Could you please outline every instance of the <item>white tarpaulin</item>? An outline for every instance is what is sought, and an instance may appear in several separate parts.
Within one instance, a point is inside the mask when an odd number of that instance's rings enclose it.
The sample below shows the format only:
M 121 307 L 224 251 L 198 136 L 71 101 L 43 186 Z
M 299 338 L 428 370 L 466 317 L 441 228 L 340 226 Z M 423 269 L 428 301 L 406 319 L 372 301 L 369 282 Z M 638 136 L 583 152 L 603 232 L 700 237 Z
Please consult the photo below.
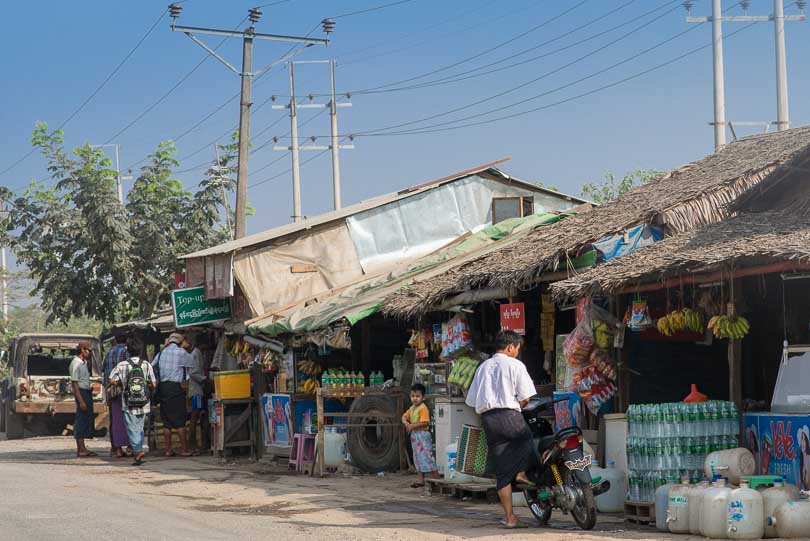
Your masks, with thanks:
M 345 223 L 339 222 L 334 227 L 304 236 L 288 244 L 238 254 L 234 259 L 234 274 L 254 314 L 260 315 L 360 278 L 363 274 L 360 264 Z
M 351 216 L 346 219 L 361 265 L 366 273 L 374 273 L 391 266 L 403 260 L 422 256 L 438 249 L 462 235 L 492 224 L 491 206 L 493 197 L 516 196 L 532 197 L 536 193 L 474 175 L 409 198 Z

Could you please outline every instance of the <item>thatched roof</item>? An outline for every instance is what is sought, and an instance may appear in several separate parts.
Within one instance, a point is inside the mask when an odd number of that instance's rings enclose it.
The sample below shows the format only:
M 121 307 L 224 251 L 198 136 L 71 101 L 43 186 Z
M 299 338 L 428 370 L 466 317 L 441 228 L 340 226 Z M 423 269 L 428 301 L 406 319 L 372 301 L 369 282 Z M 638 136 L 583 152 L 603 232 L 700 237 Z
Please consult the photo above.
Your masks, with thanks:
M 607 235 L 620 233 L 640 223 L 653 223 L 664 227 L 667 235 L 682 233 L 728 218 L 730 214 L 729 204 L 773 173 L 779 165 L 801 163 L 810 153 L 810 126 L 741 139 L 700 160 L 675 169 L 644 186 L 636 189 L 607 204 L 548 227 L 539 229 L 519 242 L 453 268 L 443 275 L 424 282 L 416 283 L 392 295 L 384 304 L 386 313 L 398 317 L 420 316 L 448 296 L 458 292 L 481 287 L 501 287 L 513 289 L 534 283 L 545 272 L 557 269 L 561 262 L 585 246 Z
M 719 223 L 709 225 L 697 230 L 680 234 L 639 250 L 633 254 L 617 258 L 577 276 L 550 285 L 552 293 L 557 299 L 568 298 L 578 298 L 589 294 L 612 293 L 646 283 L 651 283 L 675 276 L 709 271 L 721 266 L 733 266 L 737 268 L 752 264 L 770 263 L 774 261 L 804 263 L 810 262 L 810 215 L 806 214 L 799 216 L 789 211 L 782 211 L 742 214 Z

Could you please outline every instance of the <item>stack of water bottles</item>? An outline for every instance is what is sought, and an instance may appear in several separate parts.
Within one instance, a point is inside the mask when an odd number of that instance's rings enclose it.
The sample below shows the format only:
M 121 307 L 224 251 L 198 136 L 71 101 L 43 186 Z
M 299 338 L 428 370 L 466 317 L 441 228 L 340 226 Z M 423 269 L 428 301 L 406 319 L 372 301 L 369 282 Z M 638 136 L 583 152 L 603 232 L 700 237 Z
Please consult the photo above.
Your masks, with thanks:
M 712 452 L 738 447 L 739 433 L 739 413 L 733 403 L 724 401 L 708 401 L 697 403 L 672 403 L 631 405 L 627 412 L 628 429 L 627 452 L 629 470 L 628 499 L 637 502 L 653 501 L 656 488 L 667 483 L 677 483 L 682 476 L 688 476 L 694 484 L 703 478 L 703 465 L 706 455 Z

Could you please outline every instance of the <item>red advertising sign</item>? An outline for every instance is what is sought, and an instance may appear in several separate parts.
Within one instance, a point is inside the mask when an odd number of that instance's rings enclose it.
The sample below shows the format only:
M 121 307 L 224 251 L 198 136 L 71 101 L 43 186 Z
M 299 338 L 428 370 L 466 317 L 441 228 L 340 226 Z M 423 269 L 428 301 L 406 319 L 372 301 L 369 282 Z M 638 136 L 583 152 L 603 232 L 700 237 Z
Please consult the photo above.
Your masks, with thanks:
M 174 281 L 175 285 L 174 289 L 185 289 L 187 286 L 186 273 L 174 273 Z
M 510 330 L 522 335 L 525 335 L 525 312 L 524 303 L 513 303 L 509 304 L 500 304 L 500 321 L 502 330 Z

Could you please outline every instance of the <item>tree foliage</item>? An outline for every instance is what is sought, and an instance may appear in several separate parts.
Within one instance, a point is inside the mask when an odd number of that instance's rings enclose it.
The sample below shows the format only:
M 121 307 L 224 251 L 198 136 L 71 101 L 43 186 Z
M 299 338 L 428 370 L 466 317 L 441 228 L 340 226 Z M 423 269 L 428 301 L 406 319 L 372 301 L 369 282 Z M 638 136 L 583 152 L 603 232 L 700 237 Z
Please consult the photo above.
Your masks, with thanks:
M 37 123 L 31 142 L 47 160 L 50 182 L 33 182 L 25 192 L 14 200 L 14 212 L 7 228 L 14 231 L 10 241 L 19 261 L 27 266 L 34 280 L 33 294 L 39 297 L 50 321 L 68 322 L 73 318 L 86 317 L 109 322 L 122 318 L 150 315 L 160 304 L 168 302 L 174 274 L 183 268 L 179 255 L 226 240 L 231 234 L 222 224 L 220 208 L 225 208 L 233 185 L 227 172 L 207 175 L 195 193 L 188 192 L 171 174 L 178 165 L 174 143 L 164 142 L 148 157 L 123 205 L 118 202 L 114 169 L 101 150 L 85 145 L 66 152 L 62 131 L 49 131 L 45 123 Z
M 647 183 L 660 176 L 663 172 L 652 169 L 637 169 L 627 173 L 619 180 L 612 172 L 606 172 L 601 180 L 583 185 L 581 192 L 581 196 L 597 204 L 603 204 L 616 199 L 621 195 Z

